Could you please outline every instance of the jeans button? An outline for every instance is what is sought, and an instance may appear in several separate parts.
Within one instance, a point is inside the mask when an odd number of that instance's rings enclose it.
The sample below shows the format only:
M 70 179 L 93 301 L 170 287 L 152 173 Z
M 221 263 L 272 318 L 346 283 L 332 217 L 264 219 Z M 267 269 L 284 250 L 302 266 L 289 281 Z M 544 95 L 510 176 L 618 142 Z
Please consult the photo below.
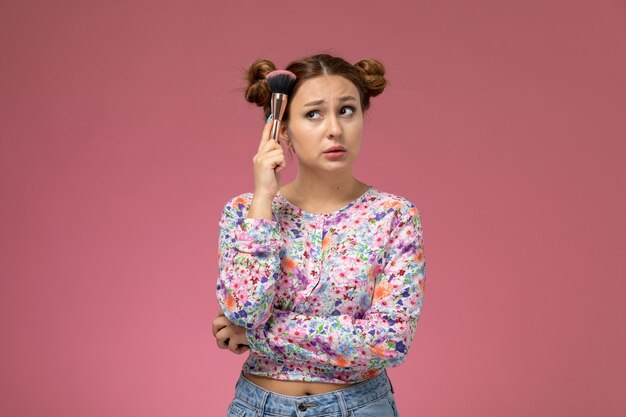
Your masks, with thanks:
M 303 403 L 302 403 L 300 404 L 299 404 L 298 408 L 299 410 L 304 412 L 305 411 L 306 411 L 308 407 Z

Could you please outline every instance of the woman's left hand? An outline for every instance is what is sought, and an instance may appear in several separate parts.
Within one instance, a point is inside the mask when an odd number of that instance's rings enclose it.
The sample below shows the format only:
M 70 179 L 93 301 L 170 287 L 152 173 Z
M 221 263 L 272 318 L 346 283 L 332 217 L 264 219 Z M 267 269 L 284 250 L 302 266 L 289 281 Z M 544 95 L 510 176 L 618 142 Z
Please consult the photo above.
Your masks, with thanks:
M 220 349 L 227 349 L 236 354 L 241 354 L 249 350 L 249 346 L 246 336 L 246 329 L 233 324 L 221 311 L 213 321 L 212 326 L 212 332 Z

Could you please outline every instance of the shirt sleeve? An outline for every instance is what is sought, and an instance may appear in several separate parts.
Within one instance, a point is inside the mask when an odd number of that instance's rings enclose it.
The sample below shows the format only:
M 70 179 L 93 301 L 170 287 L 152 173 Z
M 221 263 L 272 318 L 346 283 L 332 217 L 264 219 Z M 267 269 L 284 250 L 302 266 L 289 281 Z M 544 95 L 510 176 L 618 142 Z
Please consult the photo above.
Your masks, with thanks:
M 279 253 L 283 243 L 278 222 L 274 220 L 247 218 L 251 198 L 238 197 L 229 201 L 224 207 L 219 224 L 218 261 L 219 275 L 217 285 L 217 298 L 221 308 L 227 318 L 235 324 L 248 329 L 254 328 L 264 323 L 270 317 L 275 289 L 275 283 L 280 271 L 280 262 Z
M 363 318 L 356 318 L 348 314 L 325 317 L 307 315 L 289 311 L 275 310 L 265 325 L 247 332 L 250 348 L 278 362 L 306 361 L 307 365 L 326 364 L 357 369 L 374 369 L 397 366 L 403 361 L 412 342 L 422 306 L 425 286 L 425 263 L 420 213 L 411 203 L 396 220 L 396 225 L 391 234 L 384 268 L 377 277 L 371 305 Z

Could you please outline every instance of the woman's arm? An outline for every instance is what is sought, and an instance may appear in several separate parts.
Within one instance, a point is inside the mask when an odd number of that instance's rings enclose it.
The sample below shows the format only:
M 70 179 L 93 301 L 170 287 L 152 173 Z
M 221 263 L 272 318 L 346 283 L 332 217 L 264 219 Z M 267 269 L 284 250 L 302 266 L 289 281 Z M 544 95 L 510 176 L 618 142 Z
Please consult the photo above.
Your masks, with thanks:
M 420 214 L 414 206 L 410 205 L 404 208 L 392 233 L 384 269 L 377 277 L 372 303 L 365 316 L 356 320 L 351 314 L 326 317 L 312 316 L 286 311 L 275 310 L 264 326 L 246 331 L 250 348 L 278 362 L 305 361 L 309 363 L 329 364 L 341 367 L 353 367 L 367 369 L 396 366 L 403 361 L 412 342 L 419 315 L 422 307 L 425 284 L 425 264 Z
M 233 323 L 247 329 L 253 329 L 264 323 L 270 316 L 274 295 L 275 282 L 280 271 L 280 261 L 279 252 L 283 244 L 278 221 L 259 218 L 247 218 L 246 212 L 250 204 L 250 198 L 240 196 L 229 201 L 224 207 L 219 224 L 219 243 L 218 256 L 219 274 L 217 286 L 217 298 L 224 314 Z

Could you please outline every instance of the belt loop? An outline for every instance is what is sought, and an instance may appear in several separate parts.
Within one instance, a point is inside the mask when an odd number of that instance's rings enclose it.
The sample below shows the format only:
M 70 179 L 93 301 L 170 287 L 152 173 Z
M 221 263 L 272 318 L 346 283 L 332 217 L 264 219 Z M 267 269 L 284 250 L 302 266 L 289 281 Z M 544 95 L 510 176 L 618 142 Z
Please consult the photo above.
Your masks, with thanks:
M 268 390 L 266 393 L 265 391 L 260 402 L 257 412 L 258 417 L 261 417 L 265 415 L 265 406 L 268 398 L 271 394 Z
M 340 390 L 335 392 L 341 412 L 341 417 L 349 417 L 347 407 L 343 393 Z

